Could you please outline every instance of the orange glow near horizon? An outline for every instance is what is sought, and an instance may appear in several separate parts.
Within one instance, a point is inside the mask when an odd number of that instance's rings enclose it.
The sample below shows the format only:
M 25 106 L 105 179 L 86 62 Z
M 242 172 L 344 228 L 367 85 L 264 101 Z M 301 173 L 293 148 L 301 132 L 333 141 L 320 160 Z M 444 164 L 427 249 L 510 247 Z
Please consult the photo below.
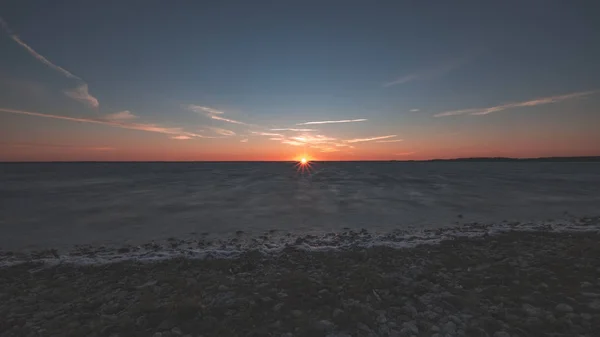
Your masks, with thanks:
M 311 173 L 310 172 L 312 168 L 310 161 L 307 159 L 308 158 L 304 156 L 300 158 L 295 166 L 297 171 L 302 174 L 309 173 Z

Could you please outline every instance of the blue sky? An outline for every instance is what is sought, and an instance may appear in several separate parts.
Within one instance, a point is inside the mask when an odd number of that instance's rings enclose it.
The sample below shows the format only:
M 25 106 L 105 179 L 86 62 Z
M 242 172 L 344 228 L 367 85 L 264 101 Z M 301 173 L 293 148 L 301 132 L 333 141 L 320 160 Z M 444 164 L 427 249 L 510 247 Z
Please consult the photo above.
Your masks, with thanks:
M 531 156 L 600 155 L 600 90 L 600 24 L 596 18 L 597 6 L 593 1 L 503 1 L 499 2 L 463 1 L 459 4 L 442 1 L 324 1 L 280 2 L 254 1 L 187 2 L 149 1 L 5 1 L 0 6 L 3 25 L 0 43 L 0 160 L 283 160 L 305 155 L 315 159 L 418 159 L 475 156 Z

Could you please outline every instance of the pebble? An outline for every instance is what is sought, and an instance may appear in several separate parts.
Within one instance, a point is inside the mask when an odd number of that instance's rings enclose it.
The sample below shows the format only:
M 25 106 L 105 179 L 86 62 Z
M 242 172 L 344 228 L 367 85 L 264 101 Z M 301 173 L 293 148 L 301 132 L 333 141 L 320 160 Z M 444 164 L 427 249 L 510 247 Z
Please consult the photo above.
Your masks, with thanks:
M 361 322 L 357 323 L 357 325 L 358 329 L 368 333 L 372 333 L 372 330 L 365 324 Z
M 539 317 L 541 314 L 542 313 L 540 309 L 533 306 L 529 304 L 523 304 L 523 309 L 527 315 L 534 317 Z
M 225 285 L 221 284 L 218 288 L 219 291 L 226 291 L 230 289 Z
M 407 329 L 410 332 L 414 334 L 418 334 L 419 332 L 419 330 L 415 322 L 414 321 L 410 321 L 408 322 L 404 322 L 403 324 L 403 328 Z
M 494 333 L 493 337 L 510 337 L 510 334 L 504 331 L 496 331 L 498 332 Z
M 456 325 L 453 321 L 448 321 L 444 326 L 444 331 L 448 333 L 454 334 L 456 331 L 457 326 Z
M 573 308 L 569 305 L 564 303 L 559 303 L 555 308 L 556 311 L 559 312 L 564 313 L 573 312 Z
M 292 310 L 291 313 L 294 317 L 298 318 L 298 317 L 302 316 L 303 312 L 302 314 L 302 311 L 298 310 Z
M 333 310 L 332 316 L 335 318 L 345 313 L 344 312 L 342 309 L 337 308 Z
M 588 305 L 590 309 L 595 310 L 600 310 L 600 300 L 595 300 L 593 301 Z

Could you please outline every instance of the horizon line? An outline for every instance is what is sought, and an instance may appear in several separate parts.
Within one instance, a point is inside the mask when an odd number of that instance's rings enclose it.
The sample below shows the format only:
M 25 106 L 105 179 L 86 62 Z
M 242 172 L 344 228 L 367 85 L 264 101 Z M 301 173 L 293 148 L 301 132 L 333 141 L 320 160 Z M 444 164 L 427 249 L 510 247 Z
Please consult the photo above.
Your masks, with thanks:
M 91 160 L 80 160 L 76 161 L 70 160 L 38 161 L 0 161 L 0 164 L 33 164 L 66 163 L 237 163 L 267 162 L 272 163 L 294 163 L 299 160 L 163 160 L 109 160 L 105 161 Z M 516 161 L 537 160 L 562 159 L 598 159 L 600 162 L 600 155 L 593 155 L 589 156 L 562 156 L 540 157 L 468 157 L 446 158 L 418 159 L 388 159 L 366 160 L 309 160 L 312 162 L 419 162 L 442 161 L 489 160 L 512 160 Z

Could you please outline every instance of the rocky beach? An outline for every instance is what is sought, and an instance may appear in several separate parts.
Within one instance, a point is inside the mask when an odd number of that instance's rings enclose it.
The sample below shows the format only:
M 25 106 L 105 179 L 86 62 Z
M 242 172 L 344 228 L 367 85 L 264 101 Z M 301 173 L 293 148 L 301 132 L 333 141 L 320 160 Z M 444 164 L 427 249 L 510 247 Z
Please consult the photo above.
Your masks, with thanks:
M 600 232 L 591 226 L 589 230 L 555 232 L 547 230 L 507 231 L 493 235 L 454 237 L 435 244 L 419 244 L 412 248 L 368 247 L 350 246 L 343 249 L 308 251 L 292 244 L 271 255 L 252 249 L 229 258 L 210 256 L 199 258 L 174 257 L 160 260 L 125 260 L 101 264 L 49 263 L 47 259 L 4 265 L 0 273 L 0 336 L 206 336 L 420 336 L 442 337 L 455 336 L 596 336 L 600 328 Z M 5 260 L 13 253 L 2 252 Z

